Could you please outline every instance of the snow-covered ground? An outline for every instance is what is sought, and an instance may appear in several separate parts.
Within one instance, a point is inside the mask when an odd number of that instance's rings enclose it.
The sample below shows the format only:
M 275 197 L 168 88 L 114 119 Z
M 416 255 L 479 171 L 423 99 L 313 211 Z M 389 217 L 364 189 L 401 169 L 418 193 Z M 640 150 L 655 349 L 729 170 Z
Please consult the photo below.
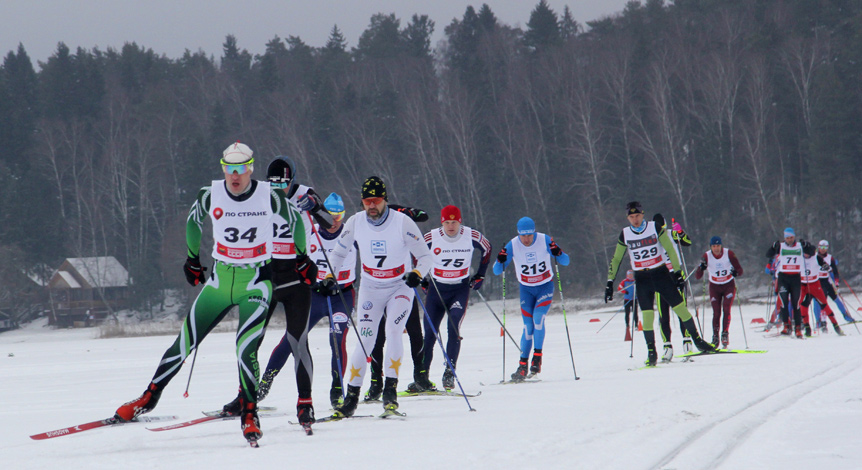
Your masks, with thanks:
M 130 424 L 41 441 L 30 440 L 29 435 L 111 416 L 117 406 L 141 394 L 172 336 L 96 339 L 96 329 L 54 330 L 38 325 L 0 334 L 0 458 L 3 469 L 44 468 L 172 468 L 195 469 L 248 468 L 398 468 L 759 469 L 862 469 L 862 335 L 850 324 L 845 338 L 831 332 L 805 340 L 766 337 L 752 325 L 746 327 L 749 348 L 769 350 L 766 354 L 715 355 L 644 370 L 628 370 L 640 366 L 646 354 L 642 336 L 638 334 L 631 359 L 621 313 L 597 334 L 614 311 L 568 311 L 568 323 L 579 380 L 574 380 L 562 314 L 548 317 L 542 382 L 517 385 L 497 385 L 503 376 L 501 330 L 484 305 L 473 304 L 463 327 L 464 339 L 458 373 L 465 390 L 483 393 L 469 402 L 477 411 L 470 412 L 464 398 L 438 397 L 400 398 L 401 410 L 410 415 L 403 421 L 368 419 L 316 424 L 314 436 L 308 437 L 286 417 L 263 417 L 261 449 L 250 449 L 242 438 L 238 421 L 218 421 L 166 432 L 148 432 L 155 424 Z M 202 410 L 217 409 L 236 395 L 237 381 L 232 333 L 214 333 L 201 345 L 188 398 L 182 397 L 188 375 L 188 364 L 166 390 L 153 415 L 176 414 L 183 420 L 199 417 Z M 314 398 L 318 417 L 328 414 L 329 354 L 326 328 L 317 328 L 309 335 L 316 366 Z M 296 398 L 292 372 L 282 372 L 265 404 L 292 411 Z M 745 349 L 742 327 L 734 307 L 730 347 Z M 510 341 L 506 350 L 505 376 L 514 372 L 518 354 Z M 265 360 L 278 340 L 279 332 L 272 330 L 260 351 Z M 743 306 L 746 322 L 764 315 L 764 305 Z M 432 369 L 432 380 L 439 382 L 443 367 L 439 348 Z M 509 313 L 506 323 L 519 338 L 520 316 Z M 402 370 L 401 390 L 412 380 L 409 358 Z M 357 414 L 379 413 L 380 405 L 360 404 Z M 674 346 L 681 353 L 681 340 L 674 321 Z

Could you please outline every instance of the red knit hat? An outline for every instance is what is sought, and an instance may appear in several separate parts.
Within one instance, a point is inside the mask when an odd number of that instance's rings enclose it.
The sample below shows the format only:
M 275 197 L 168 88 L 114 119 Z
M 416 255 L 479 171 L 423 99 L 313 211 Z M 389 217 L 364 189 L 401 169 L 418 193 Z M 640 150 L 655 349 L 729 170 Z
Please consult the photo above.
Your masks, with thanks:
M 441 211 L 441 223 L 447 220 L 457 220 L 460 224 L 462 220 L 461 215 L 459 208 L 453 205 L 449 205 L 444 207 Z

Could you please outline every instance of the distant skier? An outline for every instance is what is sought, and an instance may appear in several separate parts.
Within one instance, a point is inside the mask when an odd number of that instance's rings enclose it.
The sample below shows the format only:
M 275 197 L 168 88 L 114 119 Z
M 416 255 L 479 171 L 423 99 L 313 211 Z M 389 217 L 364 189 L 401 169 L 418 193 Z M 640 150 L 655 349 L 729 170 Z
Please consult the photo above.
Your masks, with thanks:
M 729 343 L 729 330 L 731 319 L 731 311 L 736 292 L 735 278 L 743 275 L 743 269 L 733 251 L 723 248 L 720 236 L 713 236 L 710 240 L 710 249 L 702 255 L 701 262 L 695 273 L 696 279 L 701 279 L 705 271 L 708 275 L 710 300 L 713 310 L 713 344 L 717 346 L 719 339 L 719 327 L 721 332 L 720 340 L 722 347 L 726 349 Z M 722 311 L 724 316 L 722 321 Z
M 802 318 L 799 310 L 801 285 L 800 275 L 802 271 L 804 261 L 803 254 L 815 255 L 815 249 L 811 244 L 801 239 L 797 242 L 794 230 L 789 227 L 784 230 L 784 241 L 775 241 L 766 252 L 766 257 L 770 260 L 778 254 L 777 271 L 777 277 L 778 292 L 781 302 L 781 319 L 784 325 L 781 335 L 791 335 L 790 315 L 787 307 L 791 304 L 794 308 L 793 318 L 795 325 L 795 333 L 797 337 L 802 338 Z
M 623 293 L 626 327 L 627 331 L 626 336 L 626 341 L 631 341 L 630 324 L 630 314 L 633 319 L 636 326 L 639 322 L 638 317 L 637 304 L 634 302 L 635 290 L 634 270 L 627 270 L 626 276 L 619 284 L 617 288 L 618 291 Z
M 823 260 L 823 262 L 829 266 L 831 270 L 822 270 L 818 273 L 822 291 L 833 300 L 846 321 L 851 322 L 855 321 L 846 308 L 843 301 L 838 295 L 838 289 L 840 285 L 840 275 L 838 265 L 838 261 L 829 251 L 830 246 L 828 240 L 821 240 L 818 244 L 817 257 Z M 819 316 L 819 304 L 814 303 L 815 313 Z M 824 331 L 826 328 L 826 323 L 824 320 L 820 326 Z
M 702 351 L 713 351 L 714 347 L 701 338 L 679 291 L 684 288 L 685 282 L 681 269 L 681 265 L 672 242 L 665 229 L 665 222 L 661 214 L 655 214 L 652 222 L 645 221 L 642 206 L 638 201 L 632 201 L 627 204 L 626 209 L 629 226 L 623 228 L 619 236 L 615 252 L 609 265 L 608 280 L 605 292 L 605 302 L 612 300 L 614 279 L 624 255 L 628 251 L 632 267 L 635 272 L 636 294 L 643 316 L 643 331 L 648 351 L 647 365 L 656 366 L 658 356 L 655 347 L 654 320 L 655 293 L 661 294 L 680 318 L 697 348 Z M 674 273 L 671 273 L 665 263 L 665 257 L 669 257 Z
M 524 381 L 528 375 L 528 360 L 531 347 L 535 347 L 529 369 L 530 376 L 541 373 L 543 343 L 545 334 L 544 320 L 552 302 L 554 290 L 553 275 L 553 260 L 564 266 L 569 265 L 569 257 L 553 240 L 551 236 L 536 231 L 534 220 L 528 217 L 522 217 L 517 224 L 518 236 L 511 239 L 499 253 L 493 268 L 494 275 L 501 275 L 511 261 L 514 261 L 520 287 L 520 305 L 524 326 L 521 341 L 521 355 L 516 372 L 512 374 L 512 381 Z
M 814 300 L 820 305 L 822 312 L 831 322 L 836 333 L 843 336 L 844 334 L 827 302 L 826 296 L 822 290 L 819 280 L 819 272 L 827 272 L 831 269 L 828 264 L 818 264 L 824 261 L 816 255 L 812 256 L 805 254 L 804 256 L 804 264 L 801 276 L 800 302 L 799 307 L 804 327 L 805 336 L 811 337 L 811 329 L 808 312 L 811 301 Z
M 491 244 L 479 231 L 463 225 L 460 208 L 449 204 L 441 210 L 441 226 L 425 234 L 424 239 L 432 253 L 434 264 L 429 274 L 435 284 L 427 286 L 426 307 L 429 321 L 434 325 L 434 329 L 439 332 L 442 319 L 448 310 L 449 315 L 446 353 L 456 370 L 461 345 L 460 328 L 465 317 L 471 288 L 477 291 L 482 285 L 491 256 Z M 431 330 L 426 328 L 424 344 L 424 360 L 423 365 L 424 377 L 427 382 L 436 339 Z M 443 386 L 447 391 L 455 387 L 453 371 L 446 365 L 442 380 Z M 474 275 L 470 276 L 473 254 L 477 250 L 481 253 L 479 266 Z M 424 391 L 415 383 L 408 387 L 409 391 Z

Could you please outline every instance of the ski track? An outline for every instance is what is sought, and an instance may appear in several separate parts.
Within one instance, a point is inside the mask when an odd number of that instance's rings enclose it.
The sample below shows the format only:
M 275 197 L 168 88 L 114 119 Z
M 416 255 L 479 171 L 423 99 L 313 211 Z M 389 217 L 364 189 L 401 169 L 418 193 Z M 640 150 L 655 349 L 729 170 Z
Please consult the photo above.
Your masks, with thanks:
M 769 419 L 788 409 L 807 396 L 843 378 L 849 373 L 861 367 L 862 362 L 854 358 L 821 370 L 790 385 L 781 386 L 773 392 L 764 395 L 721 419 L 714 421 L 688 436 L 681 444 L 661 458 L 659 462 L 650 468 L 657 470 L 684 469 L 698 468 L 713 469 L 717 468 L 761 426 L 767 423 Z M 716 453 L 704 464 L 704 449 L 717 449 Z M 697 446 L 704 443 L 708 445 Z

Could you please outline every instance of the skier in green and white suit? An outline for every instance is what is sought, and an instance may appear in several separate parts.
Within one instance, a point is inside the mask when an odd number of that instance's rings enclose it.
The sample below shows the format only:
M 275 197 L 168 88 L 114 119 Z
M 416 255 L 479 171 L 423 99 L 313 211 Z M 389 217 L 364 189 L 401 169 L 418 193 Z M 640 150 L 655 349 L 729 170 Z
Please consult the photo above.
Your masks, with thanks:
M 306 257 L 305 229 L 302 220 L 280 191 L 273 190 L 268 183 L 252 180 L 253 151 L 247 146 L 238 142 L 227 148 L 221 161 L 225 177 L 200 190 L 189 214 L 186 233 L 188 251 L 184 271 L 191 286 L 203 283 L 203 288 L 194 303 L 175 342 L 163 355 L 152 381 L 140 398 L 123 405 L 116 411 L 116 418 L 126 421 L 154 409 L 165 386 L 179 371 L 184 361 L 206 336 L 235 305 L 239 311 L 239 321 L 236 339 L 236 349 L 241 392 L 243 397 L 241 423 L 244 436 L 250 440 L 257 440 L 261 435 L 257 413 L 256 396 L 260 372 L 256 352 L 262 336 L 272 291 L 270 266 L 273 232 L 271 218 L 276 213 L 291 224 L 297 255 Z M 210 217 L 213 227 L 213 273 L 207 278 L 198 258 L 205 215 Z

